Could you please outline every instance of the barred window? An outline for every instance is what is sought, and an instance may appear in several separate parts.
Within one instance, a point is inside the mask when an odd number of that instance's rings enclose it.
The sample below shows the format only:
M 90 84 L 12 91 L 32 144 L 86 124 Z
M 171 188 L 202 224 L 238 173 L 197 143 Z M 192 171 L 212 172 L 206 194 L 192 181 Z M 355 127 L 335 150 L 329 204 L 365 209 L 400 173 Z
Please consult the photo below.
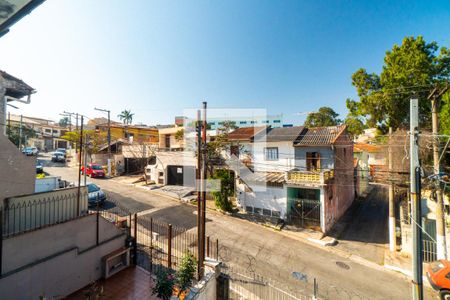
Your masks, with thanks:
M 254 213 L 257 214 L 262 214 L 262 209 L 260 208 L 254 207 Z
M 245 209 L 246 212 L 251 213 L 253 212 L 253 207 L 251 206 L 246 206 Z
M 276 210 L 273 210 L 272 212 L 272 216 L 275 217 L 279 218 L 281 216 L 281 212 Z
M 267 209 L 263 209 L 263 215 L 267 216 L 271 216 L 271 210 Z
M 266 147 L 265 149 L 264 147 L 264 152 L 265 160 L 268 161 L 275 161 L 279 159 L 278 147 Z

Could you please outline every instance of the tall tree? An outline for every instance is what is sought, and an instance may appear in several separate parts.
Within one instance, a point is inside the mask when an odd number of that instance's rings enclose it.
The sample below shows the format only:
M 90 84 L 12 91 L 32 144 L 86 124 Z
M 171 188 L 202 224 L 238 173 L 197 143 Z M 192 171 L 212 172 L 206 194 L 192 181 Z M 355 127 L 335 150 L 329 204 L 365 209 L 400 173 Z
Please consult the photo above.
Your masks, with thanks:
M 395 128 L 406 127 L 409 123 L 409 100 L 413 94 L 424 100 L 434 85 L 449 79 L 450 71 L 450 51 L 444 47 L 439 48 L 436 42 L 427 43 L 422 36 L 416 37 L 407 37 L 403 40 L 401 45 L 394 45 L 392 50 L 386 52 L 384 63 L 381 74 L 369 73 L 362 67 L 352 75 L 352 84 L 356 88 L 359 100 L 347 99 L 346 103 L 351 116 L 363 118 L 367 126 L 372 127 L 376 126 L 385 131 L 389 126 Z M 420 101 L 420 115 L 422 126 L 429 127 L 430 123 L 430 101 Z
M 70 121 L 68 117 L 64 117 L 60 119 L 59 122 L 59 126 L 63 127 L 67 127 Z
M 132 124 L 132 120 L 133 120 L 134 113 L 131 113 L 131 110 L 123 110 L 118 116 L 123 122 L 125 124 Z
M 304 123 L 304 126 L 309 127 L 314 127 L 331 126 L 338 125 L 342 121 L 338 118 L 339 114 L 335 112 L 332 108 L 328 107 L 322 107 L 316 112 L 309 113 Z

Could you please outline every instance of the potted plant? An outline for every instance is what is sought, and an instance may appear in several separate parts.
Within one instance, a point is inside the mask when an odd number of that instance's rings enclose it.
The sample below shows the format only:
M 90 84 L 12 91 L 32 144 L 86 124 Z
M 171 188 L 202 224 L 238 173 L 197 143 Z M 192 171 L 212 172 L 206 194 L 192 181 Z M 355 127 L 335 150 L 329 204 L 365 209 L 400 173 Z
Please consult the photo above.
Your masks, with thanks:
M 176 296 L 183 300 L 188 293 L 188 288 L 192 285 L 192 281 L 195 275 L 196 267 L 197 263 L 195 257 L 188 251 L 182 258 L 179 270 L 176 274 L 176 278 L 177 292 Z
M 160 298 L 164 300 L 169 300 L 173 294 L 173 292 L 175 284 L 175 278 L 174 274 L 170 271 L 164 270 L 161 271 L 157 273 L 156 284 L 154 288 L 153 286 L 152 293 L 153 294 Z

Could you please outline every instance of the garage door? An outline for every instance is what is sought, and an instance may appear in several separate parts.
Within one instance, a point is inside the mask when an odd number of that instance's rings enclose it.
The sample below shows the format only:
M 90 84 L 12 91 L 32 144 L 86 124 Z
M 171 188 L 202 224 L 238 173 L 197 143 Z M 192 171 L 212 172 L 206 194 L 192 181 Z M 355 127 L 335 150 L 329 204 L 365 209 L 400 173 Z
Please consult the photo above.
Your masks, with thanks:
M 167 169 L 167 184 L 169 185 L 190 186 L 194 187 L 195 185 L 195 180 L 196 176 L 195 171 L 195 167 L 189 166 L 168 166 Z

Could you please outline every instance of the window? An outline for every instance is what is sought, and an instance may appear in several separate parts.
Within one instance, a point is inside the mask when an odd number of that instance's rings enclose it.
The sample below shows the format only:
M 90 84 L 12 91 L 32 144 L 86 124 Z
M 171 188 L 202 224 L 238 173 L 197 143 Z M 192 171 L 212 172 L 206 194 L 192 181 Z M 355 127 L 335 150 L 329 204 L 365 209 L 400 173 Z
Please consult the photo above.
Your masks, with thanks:
M 253 207 L 251 206 L 246 206 L 245 209 L 247 213 L 252 213 L 253 211 Z
M 257 122 L 255 121 L 250 121 L 251 124 L 255 124 Z
M 261 215 L 262 213 L 262 209 L 260 208 L 254 207 L 254 211 L 253 209 L 254 214 L 257 214 Z
M 306 154 L 306 158 L 307 170 L 310 171 L 318 171 L 320 168 L 320 153 L 316 152 L 307 152 Z
M 265 216 L 269 216 L 270 218 L 271 214 L 271 210 L 267 209 L 263 209 L 263 215 Z
M 51 133 L 51 129 L 45 129 L 46 134 L 47 133 Z
M 230 146 L 230 155 L 234 155 L 238 157 L 239 157 L 239 146 L 237 145 L 234 145 Z
M 58 133 L 58 130 L 53 130 L 53 133 L 56 134 Z
M 223 125 L 225 123 L 223 122 L 218 122 L 218 125 Z
M 261 122 L 267 124 L 270 122 L 268 120 L 264 120 L 264 121 Z
M 270 161 L 274 161 L 279 159 L 278 147 L 266 147 L 268 148 L 264 148 L 264 150 L 265 160 Z
M 273 210 L 272 213 L 272 217 L 277 217 L 278 219 L 281 215 L 280 211 Z
M 239 124 L 247 124 L 247 122 L 245 121 L 240 121 Z
M 281 123 L 281 120 L 273 120 L 273 123 Z

